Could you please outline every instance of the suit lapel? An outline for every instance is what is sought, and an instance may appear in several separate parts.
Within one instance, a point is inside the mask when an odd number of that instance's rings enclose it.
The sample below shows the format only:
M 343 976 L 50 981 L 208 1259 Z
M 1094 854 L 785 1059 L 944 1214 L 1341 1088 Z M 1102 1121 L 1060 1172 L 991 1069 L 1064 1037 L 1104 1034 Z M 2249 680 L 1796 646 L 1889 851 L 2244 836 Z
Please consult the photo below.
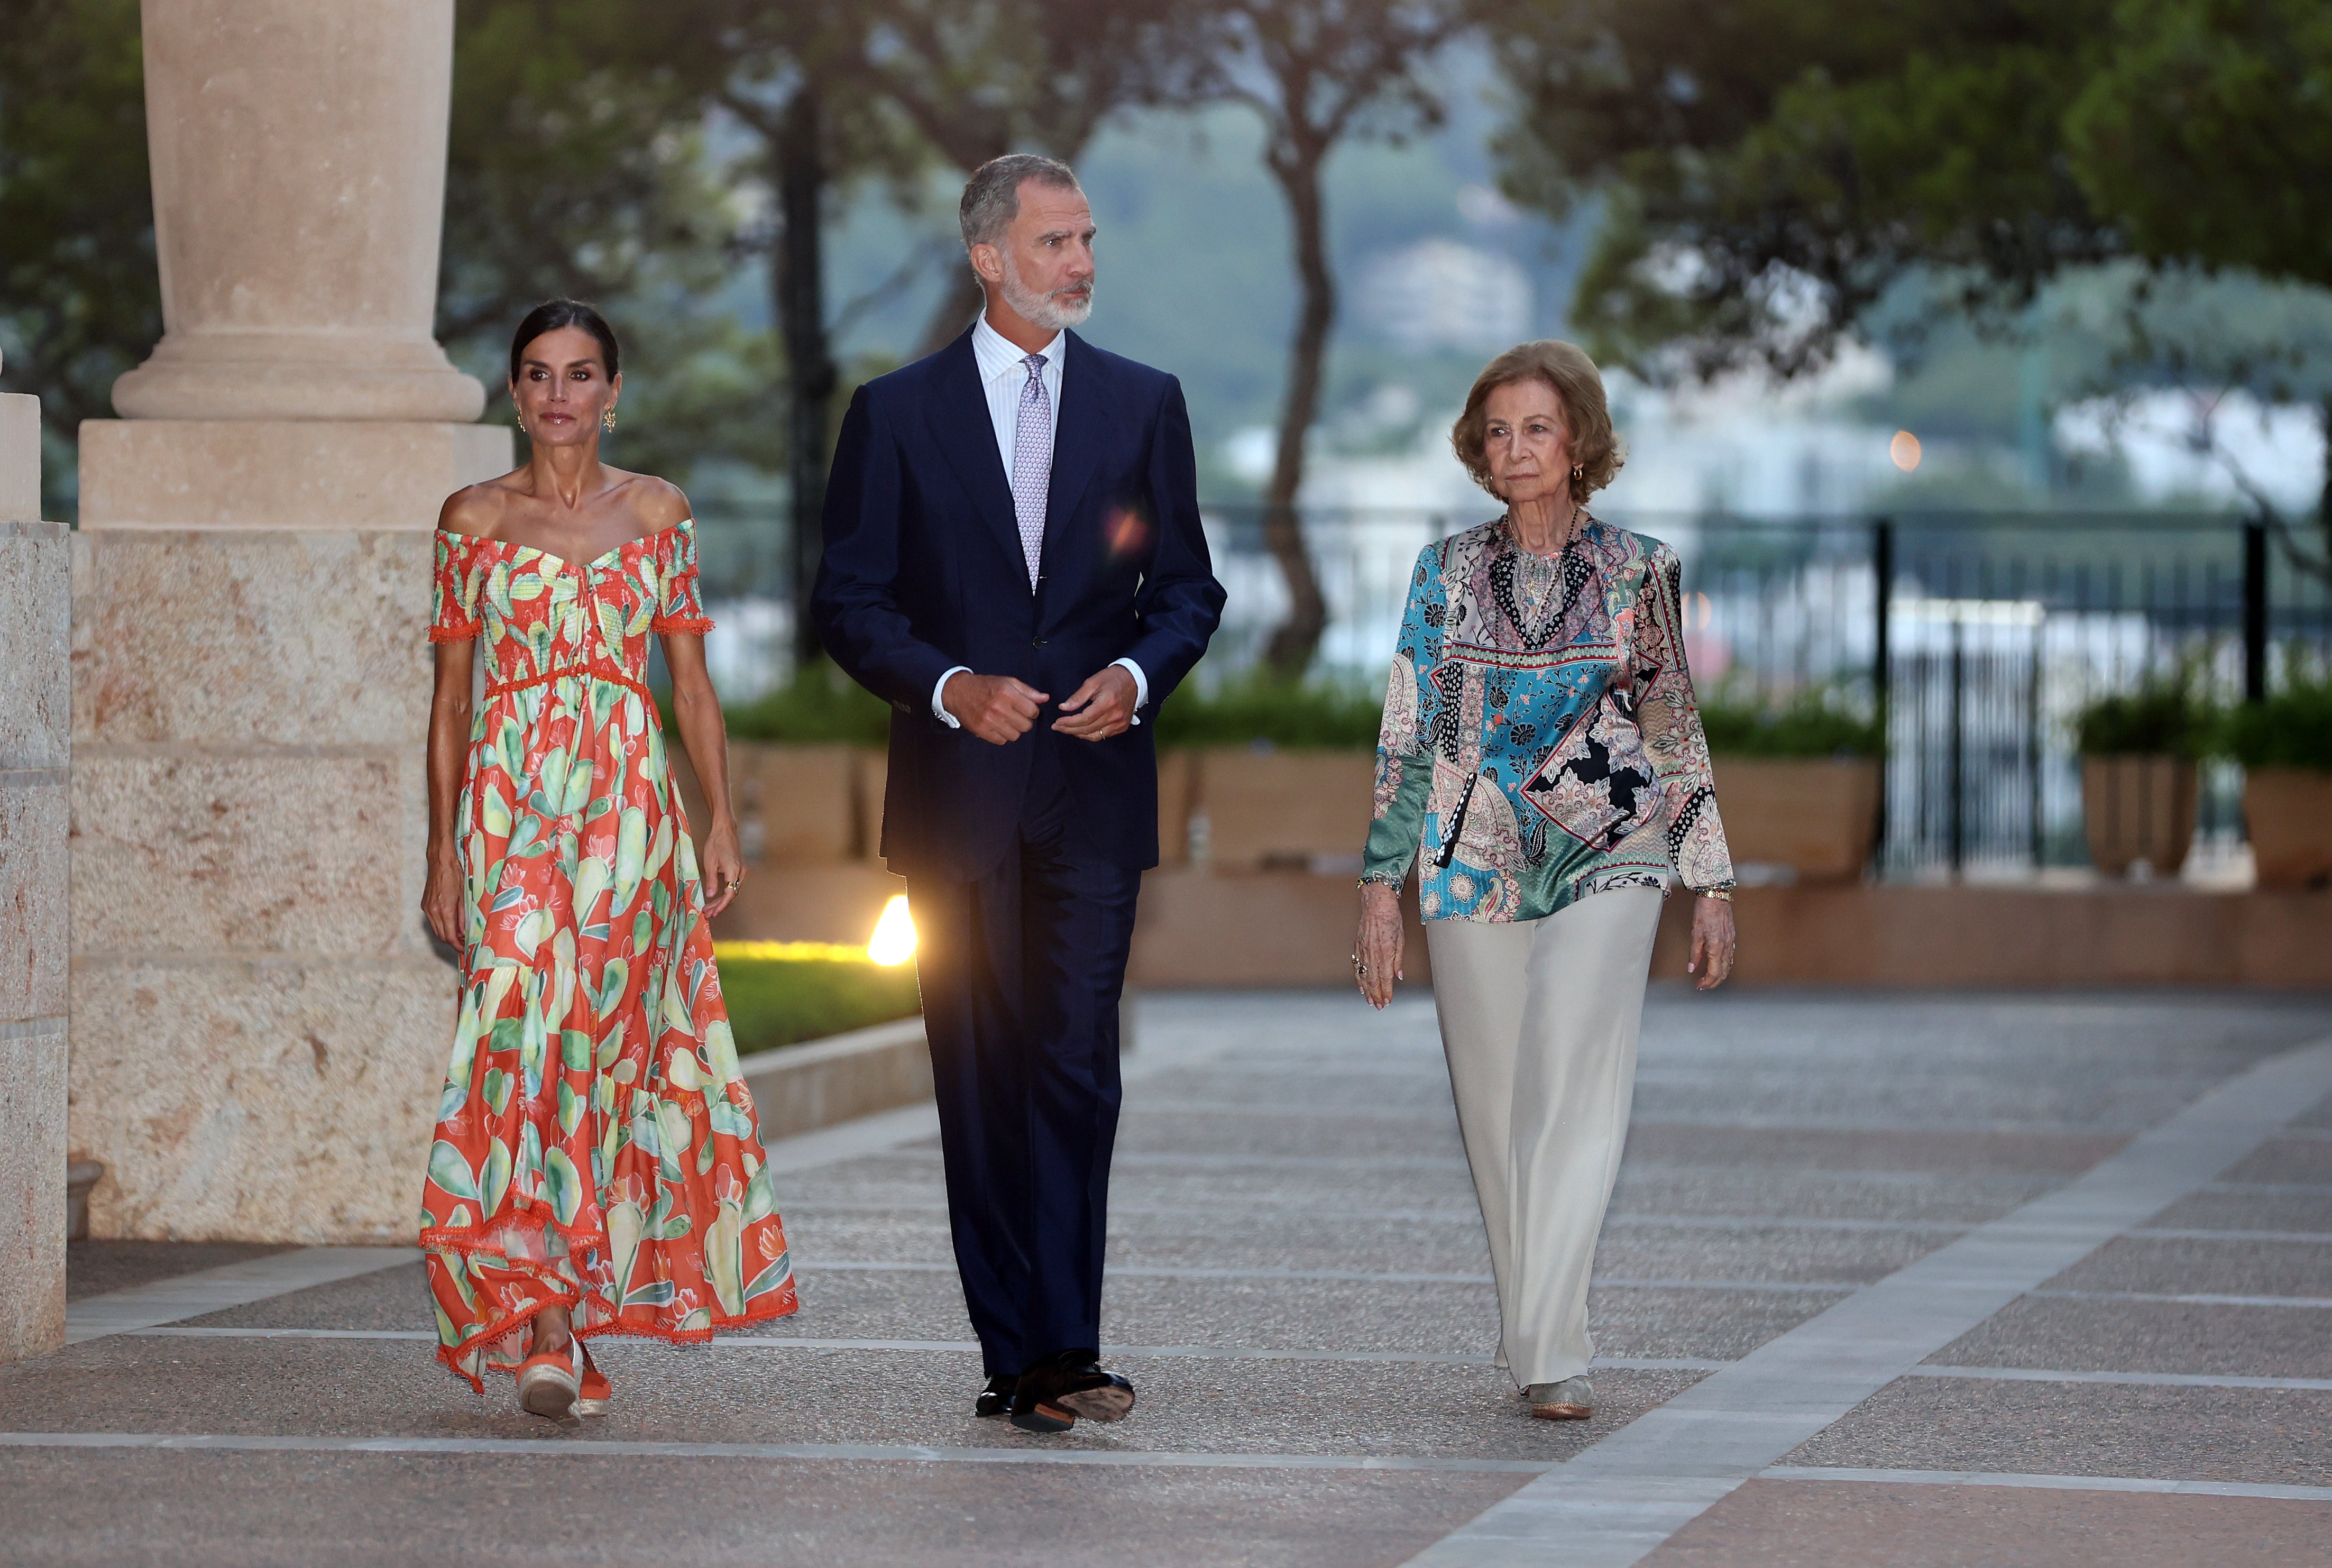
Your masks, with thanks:
M 1016 511 L 1008 473 L 1004 471 L 971 340 L 970 330 L 940 352 L 944 361 L 937 374 L 938 396 L 926 412 L 927 424 L 951 468 L 1017 569 L 1023 560 Z
M 1062 393 L 1048 495 L 1043 570 L 1048 581 L 1067 568 L 1080 546 L 1091 544 L 1070 525 L 1100 463 L 1114 410 L 1103 359 L 1073 332 L 1065 332 Z

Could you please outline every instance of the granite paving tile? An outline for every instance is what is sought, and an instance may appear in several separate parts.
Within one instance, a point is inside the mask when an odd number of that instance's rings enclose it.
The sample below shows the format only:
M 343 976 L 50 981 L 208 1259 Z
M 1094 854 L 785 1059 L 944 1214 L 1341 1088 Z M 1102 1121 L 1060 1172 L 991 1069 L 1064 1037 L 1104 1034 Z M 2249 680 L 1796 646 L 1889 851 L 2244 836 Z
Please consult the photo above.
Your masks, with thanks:
M 1598 1372 L 1599 1415 L 1592 1422 L 1534 1421 L 1502 1373 L 1483 1365 L 1303 1362 L 1148 1356 L 1124 1365 L 1142 1395 L 1133 1418 L 1047 1439 L 970 1413 L 982 1374 L 976 1353 L 735 1347 L 721 1351 L 604 1339 L 594 1349 L 616 1391 L 607 1417 L 559 1427 L 519 1410 L 509 1379 L 495 1375 L 481 1397 L 434 1362 L 431 1346 L 406 1342 L 125 1337 L 72 1348 L 40 1364 L 0 1374 L 0 1432 L 114 1430 L 233 1435 L 378 1436 L 785 1444 L 868 1444 L 1128 1451 L 1387 1455 L 1554 1461 L 1577 1451 L 1696 1381 L 1694 1372 Z
M 2319 1487 L 2332 1485 L 2332 1392 L 1992 1382 L 1912 1378 L 1893 1383 L 1781 1462 L 1790 1465 L 2172 1478 Z
M 2324 1558 L 2332 1548 L 2332 1510 L 2319 1503 L 2277 1499 L 1836 1481 L 1750 1480 L 1641 1561 L 1644 1568 L 2188 1568 L 2204 1559 L 2214 1568 L 2284 1568 Z
M 2115 1239 L 2046 1283 L 2044 1288 L 2332 1298 L 2332 1243 L 2157 1239 L 2133 1235 Z
M 1499 1474 L 1063 1468 L 1058 1467 L 679 1458 L 20 1450 L 0 1455 L 0 1525 L 13 1563 L 31 1568 L 348 1568 L 391 1563 L 576 1563 L 605 1568 L 1391 1568 L 1509 1493 L 1527 1477 Z
M 70 1243 L 66 1250 L 66 1298 L 71 1301 L 242 1261 L 288 1249 L 279 1245 L 231 1242 L 129 1241 L 99 1239 Z
M 2231 1182 L 2332 1184 L 2332 1140 L 2287 1138 L 2270 1141 L 2249 1157 L 2222 1174 L 2221 1180 Z
M 1940 1364 L 2082 1371 L 2332 1379 L 2332 1314 L 2318 1309 L 2022 1297 L 1928 1359 Z

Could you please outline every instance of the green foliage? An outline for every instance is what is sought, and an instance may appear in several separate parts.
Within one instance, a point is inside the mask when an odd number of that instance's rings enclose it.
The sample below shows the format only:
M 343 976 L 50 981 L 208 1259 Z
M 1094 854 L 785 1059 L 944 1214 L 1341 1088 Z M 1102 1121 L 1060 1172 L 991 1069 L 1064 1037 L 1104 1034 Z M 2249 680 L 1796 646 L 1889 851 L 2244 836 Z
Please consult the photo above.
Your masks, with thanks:
M 1720 699 L 1702 704 L 1700 715 L 1710 750 L 1715 755 L 1767 758 L 1867 758 L 1880 755 L 1884 742 L 1879 725 L 1875 721 L 1858 717 L 1822 695 L 1814 693 L 1780 708 Z
M 0 387 L 41 397 L 44 425 L 54 442 L 69 444 L 82 418 L 111 416 L 111 382 L 143 359 L 162 333 L 148 161 L 138 0 L 20 0 L 0 14 Z M 69 464 L 46 464 L 47 514 L 62 516 L 75 477 Z
M 1157 717 L 1157 742 L 1161 748 L 1257 744 L 1303 749 L 1367 749 L 1375 746 L 1381 719 L 1381 699 L 1361 687 L 1318 681 L 1286 682 L 1257 673 L 1228 683 L 1210 694 L 1187 684 L 1163 704 Z
M 723 957 L 719 961 L 721 986 L 740 1055 L 827 1036 L 919 1013 L 920 1001 L 915 966 L 880 967 L 863 960 L 812 959 L 766 959 Z
M 2196 695 L 2192 680 L 2182 678 L 2147 680 L 2133 692 L 2104 696 L 2081 708 L 2075 719 L 2077 748 L 2083 757 L 2147 755 L 2196 756 L 2208 747 L 2215 722 L 2209 705 Z
M 1925 0 L 1878 7 L 1837 0 L 1754 0 L 1712 8 L 1691 0 L 1477 0 L 1522 110 L 1502 143 L 1509 193 L 1556 214 L 1597 196 L 1612 215 L 1579 282 L 1572 315 L 1597 350 L 1618 361 L 1706 372 L 1753 357 L 1790 373 L 1816 362 L 1901 278 L 1924 273 L 1956 305 L 1997 320 L 2063 269 L 2131 254 L 2154 266 L 2250 267 L 2271 278 L 2332 283 L 2332 215 L 2314 194 L 2332 181 L 2332 13 L 2317 0 Z
M 1599 351 L 1619 360 L 1670 364 L 1679 346 L 1703 372 L 1754 354 L 1789 373 L 1812 363 L 1899 277 L 1917 265 L 1946 270 L 1967 287 L 1967 302 L 2022 292 L 2060 266 L 2109 254 L 2113 240 L 2063 172 L 2060 120 L 2079 89 L 2111 15 L 2112 0 L 1931 0 L 1879 8 L 1837 0 L 1760 0 L 1713 8 L 1687 0 L 1600 0 L 1551 8 L 1529 0 L 1482 0 L 1524 112 L 1503 143 L 1510 193 L 1559 214 L 1588 196 L 1604 196 L 1614 215 L 1580 281 L 1572 314 Z
M 873 746 L 887 744 L 891 710 L 887 703 L 845 676 L 828 662 L 823 660 L 803 666 L 791 683 L 754 702 L 723 711 L 731 740 L 800 743 L 845 742 Z
M 2332 680 L 2292 683 L 2281 693 L 2261 702 L 2239 704 L 2230 709 L 2220 721 L 2214 749 L 2249 768 L 2278 766 L 2332 770 Z
M 2070 172 L 2099 211 L 2114 215 L 2140 254 L 2255 270 L 2265 274 L 2332 285 L 2332 212 L 2320 195 L 2332 181 L 2332 9 L 2318 0 L 2124 0 L 2116 9 L 2113 43 L 2066 114 L 2065 133 Z

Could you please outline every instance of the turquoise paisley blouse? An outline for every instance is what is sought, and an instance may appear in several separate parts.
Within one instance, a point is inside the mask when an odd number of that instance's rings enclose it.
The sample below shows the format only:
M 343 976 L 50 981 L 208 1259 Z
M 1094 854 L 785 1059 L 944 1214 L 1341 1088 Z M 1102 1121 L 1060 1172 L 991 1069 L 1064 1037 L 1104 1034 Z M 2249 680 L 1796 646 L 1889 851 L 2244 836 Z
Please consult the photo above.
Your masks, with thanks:
M 1418 867 L 1423 917 L 1500 923 L 1544 917 L 1591 893 L 1633 884 L 1665 887 L 1671 875 L 1696 892 L 1731 888 L 1734 878 L 1683 645 L 1679 559 L 1668 545 L 1591 518 L 1555 559 L 1519 549 L 1503 518 L 1427 547 L 1417 559 L 1385 699 L 1363 880 L 1400 884 Z

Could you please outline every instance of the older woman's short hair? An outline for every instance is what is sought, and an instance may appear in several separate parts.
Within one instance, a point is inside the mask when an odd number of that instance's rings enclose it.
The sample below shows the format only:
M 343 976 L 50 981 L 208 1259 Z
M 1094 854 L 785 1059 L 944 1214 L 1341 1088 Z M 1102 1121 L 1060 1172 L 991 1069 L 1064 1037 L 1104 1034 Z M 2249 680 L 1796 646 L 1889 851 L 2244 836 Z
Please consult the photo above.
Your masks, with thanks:
M 1075 175 L 1066 164 L 1040 155 L 1018 153 L 1002 155 L 979 167 L 968 180 L 960 203 L 960 227 L 966 251 L 978 244 L 999 244 L 1006 230 L 1019 214 L 1018 187 L 1028 179 L 1056 189 L 1080 190 Z
M 1583 350 L 1567 341 L 1543 339 L 1520 344 L 1498 355 L 1480 372 L 1450 433 L 1454 454 L 1478 484 L 1496 494 L 1486 455 L 1486 398 L 1496 387 L 1534 379 L 1548 384 L 1563 407 L 1569 458 L 1582 472 L 1572 482 L 1572 493 L 1579 501 L 1611 482 L 1624 463 L 1624 454 L 1610 421 L 1605 390 L 1597 366 Z

